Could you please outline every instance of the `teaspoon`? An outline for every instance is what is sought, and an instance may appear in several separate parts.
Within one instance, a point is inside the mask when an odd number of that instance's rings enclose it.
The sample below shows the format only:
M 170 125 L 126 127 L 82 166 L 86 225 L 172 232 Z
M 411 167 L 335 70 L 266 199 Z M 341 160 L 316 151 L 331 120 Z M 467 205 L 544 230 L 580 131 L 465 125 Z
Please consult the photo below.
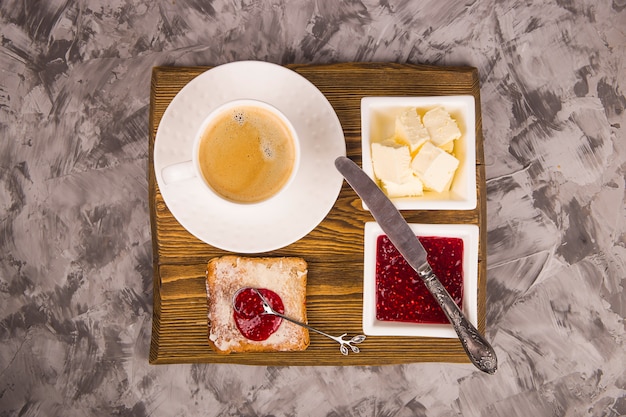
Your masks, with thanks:
M 342 339 L 348 335 L 345 333 L 340 336 L 333 336 L 289 317 L 274 310 L 262 294 L 257 289 L 251 288 L 260 299 L 262 303 L 264 315 L 273 315 L 317 333 L 329 338 L 340 344 L 340 350 L 343 355 L 348 355 L 350 350 L 355 353 L 359 353 L 360 349 L 354 345 L 362 343 L 366 339 L 366 335 L 357 335 L 348 340 Z M 235 303 L 236 295 L 245 289 L 245 288 L 238 291 L 233 298 L 233 308 L 238 311 Z

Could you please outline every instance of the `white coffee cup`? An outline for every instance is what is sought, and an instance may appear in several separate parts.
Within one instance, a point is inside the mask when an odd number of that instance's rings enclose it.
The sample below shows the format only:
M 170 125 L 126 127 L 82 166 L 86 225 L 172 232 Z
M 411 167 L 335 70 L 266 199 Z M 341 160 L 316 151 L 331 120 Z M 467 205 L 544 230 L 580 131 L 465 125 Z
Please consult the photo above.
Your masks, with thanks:
M 198 177 L 206 190 L 221 199 L 233 204 L 260 204 L 276 198 L 291 184 L 297 173 L 300 163 L 301 151 L 297 132 L 287 117 L 279 110 L 266 102 L 250 99 L 241 99 L 228 102 L 218 107 L 209 114 L 197 130 L 189 160 L 162 168 L 161 174 L 164 183 L 168 185 Z

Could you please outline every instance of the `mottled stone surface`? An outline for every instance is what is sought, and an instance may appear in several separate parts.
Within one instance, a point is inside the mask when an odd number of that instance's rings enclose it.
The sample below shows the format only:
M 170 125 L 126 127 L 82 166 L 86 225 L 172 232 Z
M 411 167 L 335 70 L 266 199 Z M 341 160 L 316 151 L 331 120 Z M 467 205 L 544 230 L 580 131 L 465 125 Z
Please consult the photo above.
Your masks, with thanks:
M 625 280 L 626 276 L 626 2 L 622 0 L 525 1 L 387 0 L 156 1 L 138 0 L 2 0 L 0 10 L 0 416 L 259 416 L 626 416 Z M 378 61 L 476 66 L 480 73 L 488 184 L 488 283 L 487 334 L 500 358 L 500 371 L 494 376 L 480 374 L 469 365 L 429 364 L 360 368 L 304 368 L 209 365 L 150 366 L 148 360 L 152 305 L 152 259 L 147 196 L 149 80 L 154 65 L 214 65 L 242 59 L 258 59 L 282 64 Z

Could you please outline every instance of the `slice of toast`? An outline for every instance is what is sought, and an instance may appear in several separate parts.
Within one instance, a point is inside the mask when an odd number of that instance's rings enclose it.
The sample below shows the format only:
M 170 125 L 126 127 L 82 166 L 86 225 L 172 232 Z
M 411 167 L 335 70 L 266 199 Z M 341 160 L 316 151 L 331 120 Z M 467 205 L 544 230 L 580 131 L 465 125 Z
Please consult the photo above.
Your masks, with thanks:
M 209 343 L 216 352 L 225 354 L 235 352 L 297 351 L 306 349 L 309 344 L 309 333 L 307 329 L 283 319 L 277 331 L 264 341 L 255 341 L 245 338 L 236 326 L 233 314 L 233 298 L 239 289 L 247 287 L 270 289 L 280 296 L 284 305 L 284 315 L 307 324 L 306 303 L 307 264 L 304 259 L 295 257 L 258 257 L 222 256 L 208 261 L 206 277 L 209 331 Z

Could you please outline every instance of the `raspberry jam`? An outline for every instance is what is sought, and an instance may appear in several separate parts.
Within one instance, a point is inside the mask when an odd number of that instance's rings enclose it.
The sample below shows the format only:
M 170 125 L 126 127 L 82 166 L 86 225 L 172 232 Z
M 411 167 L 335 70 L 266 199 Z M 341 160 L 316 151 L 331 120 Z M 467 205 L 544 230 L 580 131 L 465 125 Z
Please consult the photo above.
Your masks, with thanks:
M 386 235 L 378 236 L 377 244 L 376 267 L 376 319 L 384 321 L 393 321 L 419 323 L 443 324 L 449 323 L 443 311 L 417 274 L 395 247 Z M 463 240 L 459 238 L 437 237 L 418 237 L 427 252 L 427 259 L 434 272 L 458 306 L 462 307 L 463 293 L 463 270 L 462 266 L 463 250 Z
M 283 319 L 273 315 L 263 314 L 263 306 L 261 298 L 256 294 L 252 288 L 246 288 L 237 293 L 234 302 L 234 307 L 233 316 L 237 327 L 243 336 L 250 340 L 257 341 L 263 341 L 270 337 L 279 327 Z M 280 313 L 284 313 L 284 305 L 279 295 L 268 289 L 257 289 L 263 296 L 274 310 Z

